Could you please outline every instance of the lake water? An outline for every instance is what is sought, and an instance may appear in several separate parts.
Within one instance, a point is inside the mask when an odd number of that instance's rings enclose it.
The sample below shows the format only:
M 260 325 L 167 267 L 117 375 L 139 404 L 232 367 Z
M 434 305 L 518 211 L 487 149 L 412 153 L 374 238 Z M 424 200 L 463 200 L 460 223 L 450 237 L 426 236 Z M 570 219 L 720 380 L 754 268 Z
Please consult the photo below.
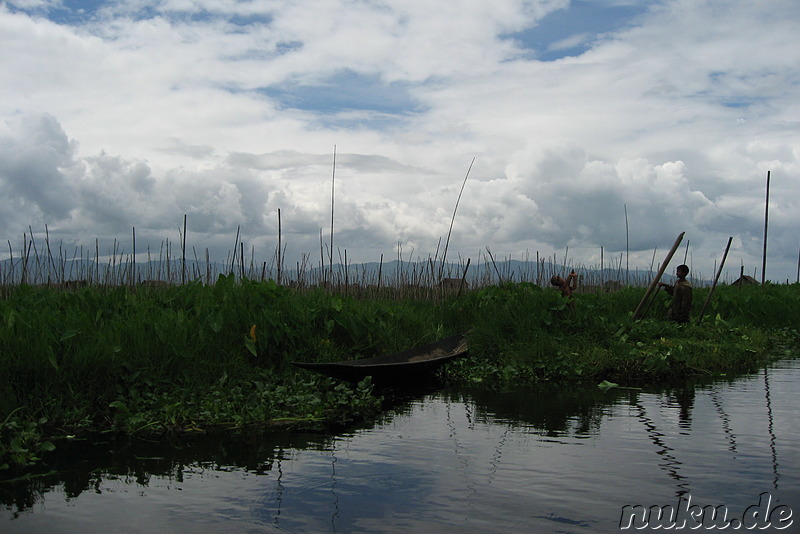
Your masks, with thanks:
M 796 412 L 800 404 L 800 360 L 788 360 L 755 374 L 720 381 L 687 383 L 668 389 L 601 389 L 594 385 L 548 385 L 510 392 L 442 391 L 424 394 L 398 404 L 372 427 L 332 435 L 294 433 L 202 439 L 169 447 L 153 443 L 73 443 L 56 465 L 56 473 L 26 485 L 0 483 L 0 533 L 169 532 L 532 532 L 575 533 L 619 532 L 625 506 L 664 507 L 693 511 L 708 505 L 723 507 L 731 526 L 770 526 L 766 531 L 800 532 L 800 428 Z

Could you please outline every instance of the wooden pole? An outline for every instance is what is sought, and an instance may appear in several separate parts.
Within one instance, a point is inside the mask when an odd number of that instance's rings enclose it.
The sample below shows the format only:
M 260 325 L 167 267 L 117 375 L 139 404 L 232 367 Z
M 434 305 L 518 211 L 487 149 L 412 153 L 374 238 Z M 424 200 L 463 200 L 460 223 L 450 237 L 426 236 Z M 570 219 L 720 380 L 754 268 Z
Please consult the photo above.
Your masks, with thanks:
M 186 281 L 186 240 L 187 218 L 187 214 L 185 214 L 183 224 L 182 247 L 182 261 L 181 284 L 183 285 Z
M 627 207 L 625 203 L 624 205 L 626 235 L 626 287 L 630 286 L 629 279 L 629 231 L 628 220 Z
M 281 212 L 280 207 L 277 211 L 278 235 L 278 244 L 276 262 L 277 260 L 277 284 L 282 286 L 282 240 L 281 217 Z
M 333 258 L 334 236 L 334 209 L 335 197 L 334 193 L 335 179 L 336 155 L 336 145 L 334 145 L 333 156 L 333 165 L 331 187 L 331 217 L 330 238 L 329 263 L 329 268 L 331 272 L 331 279 L 332 277 L 332 262 Z
M 697 319 L 697 324 L 701 323 L 705 312 L 709 304 L 714 291 L 720 277 L 728 254 L 732 241 L 733 237 L 731 236 L 728 241 L 725 251 L 711 288 L 704 303 L 699 315 Z
M 600 283 L 601 287 L 605 288 L 604 284 L 605 280 L 604 279 L 604 248 L 602 245 L 600 248 L 601 255 L 600 262 Z M 800 268 L 800 259 L 799 261 L 799 270 Z
M 457 299 L 461 294 L 465 286 L 466 278 L 467 274 L 470 264 L 471 259 L 469 257 L 468 259 L 461 278 L 457 295 Z
M 761 283 L 763 288 L 765 281 L 767 253 L 767 242 L 768 220 L 769 200 L 770 178 L 770 171 L 768 171 L 766 181 L 766 201 L 765 206 L 764 229 L 762 264 L 762 272 Z
M 681 232 L 662 263 L 656 276 L 651 283 L 642 299 L 636 309 L 633 315 L 633 320 L 638 320 L 640 316 L 643 312 L 648 299 L 656 287 L 669 263 L 679 246 L 686 232 Z
M 131 288 L 136 286 L 136 248 L 135 229 L 135 225 L 132 229 L 132 253 L 133 257 L 132 268 L 132 275 L 130 284 Z

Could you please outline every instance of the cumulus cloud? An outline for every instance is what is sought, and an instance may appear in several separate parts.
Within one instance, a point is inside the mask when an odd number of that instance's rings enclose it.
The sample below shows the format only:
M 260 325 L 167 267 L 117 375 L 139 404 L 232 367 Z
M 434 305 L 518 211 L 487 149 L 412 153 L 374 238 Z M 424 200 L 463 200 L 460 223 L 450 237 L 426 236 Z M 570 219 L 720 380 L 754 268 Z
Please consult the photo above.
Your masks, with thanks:
M 279 211 L 289 255 L 318 254 L 321 234 L 328 241 L 334 175 L 336 242 L 352 261 L 374 261 L 398 247 L 427 258 L 446 236 L 465 173 L 475 158 L 454 223 L 450 249 L 470 257 L 489 246 L 499 257 L 572 250 L 575 262 L 593 263 L 601 246 L 611 255 L 630 249 L 631 259 L 648 266 L 655 249 L 667 249 L 679 232 L 686 231 L 695 270 L 709 276 L 729 235 L 736 238 L 730 261 L 760 266 L 766 172 L 772 171 L 770 261 L 776 280 L 793 276 L 798 250 L 795 215 L 800 191 L 800 101 L 796 98 L 800 76 L 799 8 L 795 1 L 713 3 L 685 0 L 590 2 L 559 0 L 503 0 L 495 2 L 409 2 L 145 0 L 87 5 L 18 0 L 0 4 L 0 49 L 15 51 L 0 57 L 0 91 L 0 223 L 10 241 L 29 229 L 48 230 L 69 245 L 126 236 L 134 226 L 142 241 L 177 240 L 184 214 L 196 246 L 223 260 L 238 233 L 266 257 L 275 251 Z
M 46 217 L 58 221 L 68 217 L 74 201 L 74 191 L 63 172 L 75 165 L 74 156 L 76 145 L 67 136 L 59 124 L 52 116 L 41 115 L 32 117 L 21 117 L 8 124 L 6 131 L 0 135 L 0 187 L 3 193 L 0 208 L 0 217 L 6 225 L 11 225 L 13 220 L 27 217 L 33 222 L 40 223 Z

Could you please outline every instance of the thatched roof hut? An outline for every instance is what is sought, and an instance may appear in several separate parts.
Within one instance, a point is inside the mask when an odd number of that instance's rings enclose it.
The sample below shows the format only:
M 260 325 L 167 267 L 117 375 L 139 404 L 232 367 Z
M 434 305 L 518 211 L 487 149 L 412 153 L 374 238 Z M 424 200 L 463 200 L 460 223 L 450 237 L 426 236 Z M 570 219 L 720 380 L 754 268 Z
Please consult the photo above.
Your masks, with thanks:
M 751 276 L 747 275 L 742 275 L 742 276 L 730 285 L 736 286 L 747 285 L 759 285 L 759 283 L 756 279 Z

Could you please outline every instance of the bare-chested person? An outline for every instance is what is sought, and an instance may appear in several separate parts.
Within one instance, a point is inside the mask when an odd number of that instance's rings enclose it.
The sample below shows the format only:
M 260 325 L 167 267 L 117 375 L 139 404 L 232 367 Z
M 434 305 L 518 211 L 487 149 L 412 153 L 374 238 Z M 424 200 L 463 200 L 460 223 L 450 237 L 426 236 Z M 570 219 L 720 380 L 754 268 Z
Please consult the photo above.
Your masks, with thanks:
M 568 275 L 566 279 L 562 278 L 561 276 L 555 275 L 551 278 L 551 285 L 559 288 L 563 297 L 571 298 L 575 289 L 577 288 L 577 275 L 573 269 Z

